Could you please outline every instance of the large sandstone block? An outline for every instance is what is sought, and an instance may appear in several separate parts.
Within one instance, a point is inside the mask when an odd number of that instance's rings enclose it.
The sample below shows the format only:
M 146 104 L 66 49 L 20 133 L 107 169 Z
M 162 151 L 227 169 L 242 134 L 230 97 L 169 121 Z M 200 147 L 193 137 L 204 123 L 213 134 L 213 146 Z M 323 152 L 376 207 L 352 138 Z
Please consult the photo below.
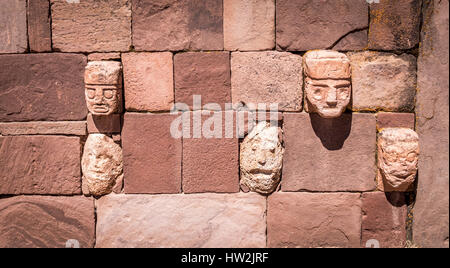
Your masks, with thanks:
M 415 128 L 415 114 L 413 113 L 393 113 L 379 112 L 381 113 L 377 113 L 377 129 L 380 130 L 384 128 L 409 128 L 414 130 Z
M 369 49 L 380 50 L 386 50 L 409 49 L 414 48 L 419 42 L 419 37 L 421 14 L 421 10 L 422 0 L 381 0 L 376 3 L 372 3 L 370 6 L 370 20 L 369 43 Z
M 407 210 L 404 193 L 394 193 L 372 192 L 370 193 L 362 193 L 362 235 L 361 246 L 365 248 L 368 241 L 374 239 L 378 241 L 381 248 L 402 248 L 405 246 L 406 238 L 406 228 Z
M 51 27 L 50 22 L 51 18 L 50 9 L 50 4 L 49 0 L 28 0 L 27 12 L 28 26 L 28 33 L 30 50 L 34 52 L 47 52 L 52 50 L 51 31 Z
M 27 49 L 27 15 L 26 10 L 27 0 L 9 0 L 7 1 L 2 1 L 0 8 L 0 25 L 2 25 L 0 29 L 0 53 L 24 53 Z
M 223 5 L 222 0 L 187 0 L 183 1 L 173 0 L 160 0 L 156 1 L 146 0 L 132 0 L 133 19 L 132 23 L 133 35 L 133 44 L 137 51 L 164 51 L 168 50 L 172 51 L 191 50 L 223 50 Z
M 298 191 L 302 190 L 315 191 L 369 191 L 375 188 L 376 167 L 375 162 L 376 140 L 376 125 L 375 116 L 368 114 L 344 114 L 340 117 L 335 119 L 325 119 L 315 114 L 300 113 L 302 114 L 284 114 L 284 121 L 283 125 L 285 148 L 281 186 L 282 191 Z
M 183 139 L 183 191 L 186 193 L 201 193 L 205 192 L 226 193 L 239 192 L 239 141 L 235 134 L 234 136 L 233 121 L 231 125 L 230 137 L 226 136 L 227 132 L 225 120 L 227 115 L 231 118 L 235 118 L 235 113 L 231 111 L 223 112 L 205 112 L 198 111 L 190 113 L 192 121 L 197 121 L 197 115 L 202 124 L 202 133 L 201 137 L 196 138 L 195 133 L 198 128 L 195 123 L 191 124 L 193 129 L 189 139 L 186 135 Z M 208 137 L 206 129 L 215 130 L 222 127 L 221 131 L 217 132 L 219 137 Z M 222 121 L 218 121 L 217 126 L 215 120 L 212 128 L 208 123 L 221 116 Z
M 424 23 L 422 33 L 422 43 L 418 63 L 418 90 L 416 111 L 417 115 L 417 130 L 420 140 L 419 173 L 416 202 L 414 209 L 414 235 L 413 239 L 416 244 L 423 247 L 449 247 L 449 109 L 449 80 L 448 76 L 449 64 L 449 1 L 427 1 L 424 12 Z
M 359 30 L 364 29 L 368 27 L 368 5 L 366 1 L 356 0 L 341 1 L 329 0 L 320 1 L 300 0 L 276 0 L 276 35 L 277 47 L 282 50 L 295 51 L 305 51 L 313 49 L 325 49 L 333 47 L 339 41 L 350 33 Z M 357 41 L 354 49 L 360 49 L 360 45 Z M 353 46 L 347 46 L 348 50 Z
M 354 51 L 363 50 L 367 48 L 368 46 L 368 31 L 367 29 L 363 29 L 355 32 L 350 33 L 344 37 L 337 43 L 333 46 L 332 50 L 343 51 Z
M 171 124 L 177 117 L 176 115 L 164 114 L 148 114 L 126 113 L 124 117 L 124 124 L 122 132 L 122 138 L 124 169 L 124 187 L 125 193 L 177 193 L 181 192 L 181 173 L 182 143 L 181 139 L 176 139 L 171 136 L 170 129 Z
M 221 105 L 223 110 L 225 103 L 231 103 L 231 82 L 230 59 L 229 52 L 189 52 L 185 53 L 176 54 L 174 58 L 175 94 L 175 101 L 178 103 L 184 103 L 189 105 L 193 109 L 199 109 L 191 106 L 193 106 L 193 95 L 200 95 L 203 104 L 217 103 Z
M 265 198 L 256 194 L 246 194 L 240 193 L 224 195 L 214 194 L 178 195 L 159 195 L 155 196 L 141 195 L 112 195 L 104 197 L 97 201 L 97 218 L 96 247 L 104 248 L 115 247 L 134 247 L 207 248 L 266 247 L 266 227 L 265 220 L 266 202 Z
M 86 121 L 61 121 L 59 122 L 16 122 L 0 123 L 0 135 L 6 136 L 23 135 L 71 135 L 82 136 L 86 135 Z
M 53 48 L 60 51 L 69 52 L 98 52 L 125 51 L 129 50 L 131 43 L 131 5 L 129 0 L 102 1 L 92 0 L 75 1 L 57 0 L 51 0 L 52 26 L 52 36 Z
M 355 248 L 360 246 L 361 224 L 361 207 L 360 194 L 354 193 L 289 193 L 277 192 L 268 197 L 267 218 L 267 235 L 268 247 L 310 248 L 325 247 L 336 247 Z
M 54 53 L 48 54 L 8 55 L 0 55 L 0 85 L 0 121 L 12 122 L 13 121 L 32 121 L 85 120 L 87 111 L 84 94 L 84 83 L 83 79 L 86 62 L 86 57 L 82 55 Z
M 397 55 L 389 53 L 373 52 L 368 51 L 359 53 L 349 53 L 352 69 L 353 104 L 353 110 L 359 111 L 364 110 L 372 111 L 376 110 L 393 111 L 413 111 L 416 92 L 416 58 L 412 55 L 407 54 Z
M 302 107 L 303 90 L 302 89 L 303 81 L 302 56 L 284 52 L 268 51 L 266 52 L 240 52 L 232 53 L 231 63 L 232 75 L 232 94 L 233 104 L 245 103 L 251 109 L 256 109 L 258 104 L 265 104 L 268 110 L 271 103 L 277 103 L 279 111 L 300 111 Z
M 269 50 L 275 48 L 275 0 L 224 0 L 224 44 L 225 50 L 237 50 L 241 51 L 264 50 Z
M 0 248 L 64 248 L 71 245 L 79 246 L 81 248 L 93 248 L 95 241 L 95 226 L 94 203 L 93 199 L 78 196 L 74 197 L 22 196 L 0 199 Z
M 173 63 L 173 55 L 169 52 L 161 53 L 130 53 L 122 54 L 122 59 L 124 67 L 125 103 L 126 110 L 131 111 L 169 111 L 172 107 L 174 100 Z
M 72 195 L 81 193 L 80 158 L 80 139 L 76 137 L 52 136 L 29 136 L 9 137 L 0 137 L 0 165 L 1 169 L 0 178 L 0 194 L 35 194 Z

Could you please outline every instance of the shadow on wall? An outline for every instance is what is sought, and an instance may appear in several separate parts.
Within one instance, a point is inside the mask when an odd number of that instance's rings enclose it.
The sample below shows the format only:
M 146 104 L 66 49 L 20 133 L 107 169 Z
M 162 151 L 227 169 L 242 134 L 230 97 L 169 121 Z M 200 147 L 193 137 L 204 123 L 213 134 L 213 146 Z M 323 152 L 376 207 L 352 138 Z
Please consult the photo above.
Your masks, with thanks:
M 320 117 L 318 114 L 309 114 L 312 126 L 316 136 L 321 140 L 323 146 L 327 149 L 331 151 L 340 150 L 343 146 L 345 142 L 350 134 L 352 125 L 352 114 L 350 113 L 342 114 L 342 116 L 335 118 L 328 119 Z

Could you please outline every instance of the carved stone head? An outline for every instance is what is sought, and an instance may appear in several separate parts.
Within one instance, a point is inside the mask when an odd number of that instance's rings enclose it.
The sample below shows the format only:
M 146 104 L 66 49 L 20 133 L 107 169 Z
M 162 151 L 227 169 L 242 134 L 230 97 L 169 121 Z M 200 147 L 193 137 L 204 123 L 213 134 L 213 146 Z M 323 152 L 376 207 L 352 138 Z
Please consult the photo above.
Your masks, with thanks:
M 258 192 L 264 194 L 269 194 L 275 190 L 280 180 L 280 176 L 284 151 L 281 142 L 281 128 L 273 126 L 267 122 L 259 122 L 241 144 L 240 153 L 241 179 L 241 185 L 247 187 L 252 191 Z
M 103 134 L 90 134 L 85 144 L 82 159 L 83 186 L 87 188 L 90 194 L 96 196 L 100 196 L 111 193 L 111 192 L 117 181 L 120 181 L 123 173 L 122 150 L 120 146 L 113 141 L 113 139 Z
M 378 170 L 377 183 L 379 189 L 386 192 L 399 191 L 408 191 L 410 187 L 413 183 L 416 177 L 418 166 L 419 144 L 419 139 L 417 133 L 410 129 L 406 128 L 386 128 L 379 133 L 378 142 Z
M 118 113 L 121 107 L 121 100 L 122 92 L 121 94 L 122 76 L 122 67 L 120 62 L 110 61 L 92 61 L 87 64 L 85 71 L 85 96 L 88 109 L 94 115 L 108 115 Z
M 317 113 L 324 118 L 335 118 L 341 116 L 350 102 L 351 96 L 351 70 L 349 58 L 345 54 L 329 50 L 314 50 L 305 54 L 304 59 L 304 71 L 306 76 L 305 83 L 306 107 L 310 113 Z

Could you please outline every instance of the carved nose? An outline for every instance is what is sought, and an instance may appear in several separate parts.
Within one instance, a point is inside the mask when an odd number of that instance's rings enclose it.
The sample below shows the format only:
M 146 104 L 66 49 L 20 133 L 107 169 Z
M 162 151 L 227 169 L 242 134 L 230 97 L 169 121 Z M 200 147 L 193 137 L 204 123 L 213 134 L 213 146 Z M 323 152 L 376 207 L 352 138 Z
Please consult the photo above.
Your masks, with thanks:
M 329 106 L 336 106 L 337 104 L 337 102 L 336 89 L 332 88 L 328 93 L 327 97 L 326 102 Z
M 264 165 L 266 164 L 266 160 L 264 159 L 260 159 L 259 158 L 258 163 L 263 166 Z

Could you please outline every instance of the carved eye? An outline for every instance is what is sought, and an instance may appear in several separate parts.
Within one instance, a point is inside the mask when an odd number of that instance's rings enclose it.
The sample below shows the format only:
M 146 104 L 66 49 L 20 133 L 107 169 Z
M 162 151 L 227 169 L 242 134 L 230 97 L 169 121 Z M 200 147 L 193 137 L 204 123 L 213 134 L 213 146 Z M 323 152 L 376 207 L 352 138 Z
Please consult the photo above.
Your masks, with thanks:
M 271 153 L 275 153 L 275 148 L 271 148 L 270 151 Z
M 313 97 L 317 100 L 321 100 L 322 98 L 322 90 L 318 88 L 315 88 L 313 91 Z
M 112 99 L 114 97 L 114 93 L 113 90 L 108 89 L 104 89 L 103 92 L 104 97 L 108 99 Z
M 349 88 L 347 87 L 343 87 L 345 88 L 341 88 L 339 91 L 339 98 L 342 99 L 347 99 L 349 94 Z
M 90 99 L 93 99 L 95 96 L 95 89 L 89 88 L 86 89 L 87 93 L 87 97 Z

